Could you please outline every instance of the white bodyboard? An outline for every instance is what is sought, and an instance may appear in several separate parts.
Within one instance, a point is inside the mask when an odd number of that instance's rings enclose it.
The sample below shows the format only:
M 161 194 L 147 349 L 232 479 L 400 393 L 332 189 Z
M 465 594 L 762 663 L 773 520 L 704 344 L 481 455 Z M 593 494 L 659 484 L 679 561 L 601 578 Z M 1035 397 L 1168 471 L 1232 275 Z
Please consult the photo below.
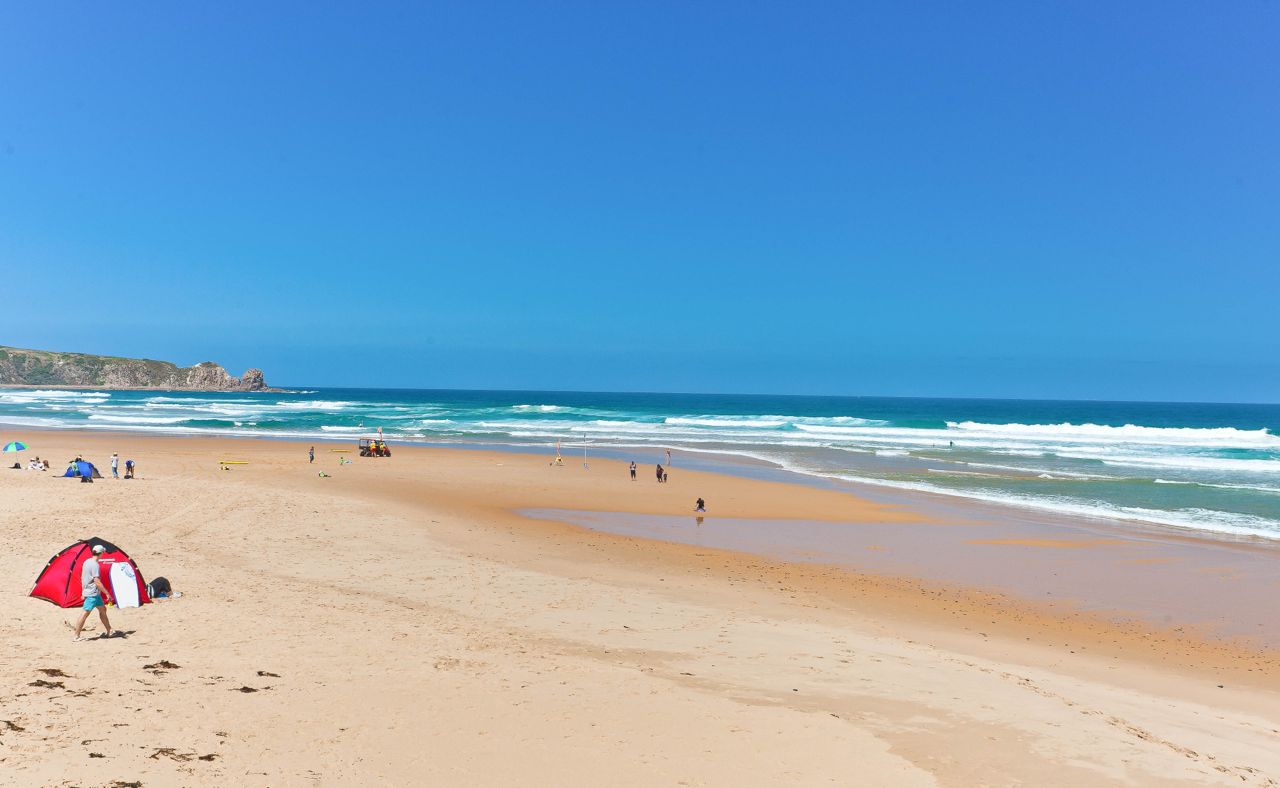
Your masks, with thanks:
M 113 597 L 118 608 L 135 608 L 140 606 L 137 576 L 132 566 L 128 563 L 123 561 L 112 564 L 110 572 L 110 579 Z

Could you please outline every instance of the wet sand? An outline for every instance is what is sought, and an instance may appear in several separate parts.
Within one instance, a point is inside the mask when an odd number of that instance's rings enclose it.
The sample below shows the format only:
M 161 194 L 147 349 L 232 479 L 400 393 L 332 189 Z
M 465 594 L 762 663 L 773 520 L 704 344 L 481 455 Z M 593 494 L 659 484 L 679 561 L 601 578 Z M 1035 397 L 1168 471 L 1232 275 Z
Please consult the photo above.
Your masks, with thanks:
M 12 692 L 0 698 L 0 781 L 14 785 L 142 783 L 147 785 L 438 784 L 800 785 L 813 784 L 1267 784 L 1280 779 L 1280 673 L 1274 652 L 1184 629 L 1185 622 L 1116 621 L 1096 610 L 1056 609 L 1003 587 L 868 565 L 895 557 L 894 533 L 949 534 L 944 547 L 985 555 L 995 577 L 1014 576 L 1010 551 L 1070 557 L 1124 554 L 1145 570 L 1187 580 L 1186 562 L 1158 552 L 1126 554 L 1126 536 L 1090 537 L 1082 547 L 1057 545 L 1076 537 L 1036 534 L 1028 545 L 996 530 L 941 522 L 934 514 L 808 487 L 674 469 L 668 485 L 628 480 L 621 462 L 551 467 L 544 457 L 489 452 L 416 449 L 340 466 L 332 445 L 317 445 L 317 465 L 306 464 L 306 443 L 28 431 L 34 453 L 65 459 L 79 451 L 103 468 L 112 449 L 139 462 L 139 480 L 84 483 L 23 471 L 0 471 L 0 587 L 12 602 L 0 672 Z M 716 518 L 881 528 L 856 566 L 640 538 L 517 515 L 516 510 L 566 510 L 691 519 L 692 501 L 706 497 Z M 23 596 L 53 551 L 93 534 L 128 549 L 146 576 L 166 575 L 184 597 L 113 615 L 125 638 L 72 643 L 63 623 L 74 614 Z M 250 463 L 220 471 L 220 458 Z
M 1115 622 L 1136 622 L 1155 629 L 1196 630 L 1201 637 L 1235 640 L 1262 649 L 1280 649 L 1280 621 L 1275 600 L 1280 599 L 1280 544 L 1264 540 L 1219 542 L 1176 534 L 1158 536 L 1120 524 L 1110 525 L 1111 537 L 1098 536 L 1102 526 L 1008 520 L 994 521 L 932 519 L 913 522 L 844 522 L 722 517 L 710 514 L 663 515 L 565 510 L 526 510 L 529 517 L 561 521 L 615 534 L 751 553 L 781 561 L 826 564 L 851 571 L 899 578 L 910 577 L 984 593 L 1001 592 L 1041 607 L 1047 613 L 1089 612 Z

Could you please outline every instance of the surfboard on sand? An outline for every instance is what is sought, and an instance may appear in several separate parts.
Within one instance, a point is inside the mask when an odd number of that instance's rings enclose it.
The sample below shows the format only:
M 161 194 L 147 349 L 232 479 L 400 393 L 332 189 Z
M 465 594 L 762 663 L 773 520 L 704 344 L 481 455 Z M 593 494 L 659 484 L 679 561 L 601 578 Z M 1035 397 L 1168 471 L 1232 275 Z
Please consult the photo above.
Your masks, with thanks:
M 132 566 L 128 562 L 120 561 L 112 564 L 109 575 L 112 591 L 112 596 L 118 608 L 135 608 L 140 606 L 137 575 Z

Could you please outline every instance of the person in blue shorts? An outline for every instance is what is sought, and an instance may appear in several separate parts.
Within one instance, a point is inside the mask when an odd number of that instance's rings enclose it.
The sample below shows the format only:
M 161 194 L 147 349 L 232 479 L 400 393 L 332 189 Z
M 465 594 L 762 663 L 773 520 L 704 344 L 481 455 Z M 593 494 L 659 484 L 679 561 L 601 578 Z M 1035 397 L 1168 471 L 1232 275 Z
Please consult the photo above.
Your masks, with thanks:
M 106 611 L 106 601 L 109 595 L 101 578 L 101 571 L 98 558 L 107 549 L 100 544 L 92 548 L 93 556 L 83 563 L 81 571 L 82 594 L 84 598 L 83 611 L 75 627 L 75 641 L 82 641 L 81 632 L 91 612 L 96 608 L 103 624 L 105 637 L 111 637 L 113 633 Z

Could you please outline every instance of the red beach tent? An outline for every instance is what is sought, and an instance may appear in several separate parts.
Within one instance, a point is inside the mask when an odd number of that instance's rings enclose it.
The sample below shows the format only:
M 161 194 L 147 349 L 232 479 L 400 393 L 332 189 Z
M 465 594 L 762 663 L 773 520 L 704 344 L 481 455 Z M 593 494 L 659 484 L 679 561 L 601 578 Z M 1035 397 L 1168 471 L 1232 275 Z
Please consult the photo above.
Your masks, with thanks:
M 146 603 L 150 601 L 142 575 L 135 562 L 120 548 L 97 537 L 91 537 L 64 548 L 52 557 L 38 577 L 29 596 L 47 600 L 62 608 L 80 607 L 84 601 L 81 583 L 81 570 L 85 561 L 93 556 L 92 547 L 102 545 L 106 550 L 99 558 L 102 580 L 106 583 L 112 563 L 125 561 L 133 567 L 138 585 L 140 603 Z

